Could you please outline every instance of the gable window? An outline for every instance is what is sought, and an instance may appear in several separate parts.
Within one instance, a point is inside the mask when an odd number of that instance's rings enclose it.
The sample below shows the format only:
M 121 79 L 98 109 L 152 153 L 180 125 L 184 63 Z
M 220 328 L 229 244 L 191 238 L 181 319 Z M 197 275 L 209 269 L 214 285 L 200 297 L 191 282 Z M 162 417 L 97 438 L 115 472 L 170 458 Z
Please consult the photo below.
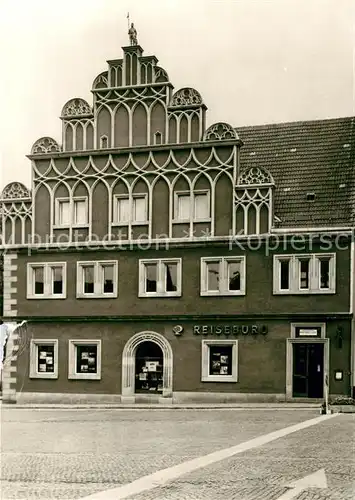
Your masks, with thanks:
M 76 226 L 86 226 L 88 223 L 88 201 L 87 197 L 75 197 L 71 199 L 69 198 L 56 198 L 55 215 L 55 226 L 65 227 Z
M 98 261 L 92 262 L 77 262 L 77 298 L 117 297 L 117 261 Z
M 160 296 L 181 296 L 181 259 L 160 259 L 158 260 L 139 260 L 139 297 Z
M 58 378 L 58 339 L 31 339 L 30 346 L 30 378 L 54 379 Z
M 74 225 L 80 225 L 87 224 L 88 222 L 87 198 L 74 198 L 73 202 L 74 214 L 73 221 Z
M 51 298 L 53 299 L 66 298 L 66 263 L 60 262 L 62 263 L 43 263 L 39 264 L 35 263 L 28 263 L 27 268 L 27 299 L 38 298 Z
M 157 131 L 156 133 L 155 131 L 154 138 L 154 145 L 158 145 L 162 144 L 162 136 L 161 132 Z
M 65 199 L 67 200 L 58 200 L 57 211 L 58 209 L 57 220 L 57 225 L 64 226 L 69 226 L 70 224 L 70 203 L 69 199 Z
M 245 295 L 245 257 L 219 257 L 217 258 L 201 258 L 201 296 L 212 295 Z
M 115 224 L 127 224 L 131 223 L 136 224 L 142 223 L 147 223 L 148 219 L 148 199 L 147 194 L 133 194 L 131 198 L 125 195 L 116 195 L 114 198 L 114 211 L 113 218 Z
M 114 218 L 115 222 L 120 223 L 128 223 L 130 219 L 129 201 L 129 197 L 116 197 L 115 200 L 115 210 Z
M 274 294 L 282 293 L 297 294 L 307 293 L 335 293 L 336 286 L 335 279 L 335 254 L 311 254 L 307 255 L 274 255 Z
M 148 218 L 147 215 L 147 196 L 145 195 L 133 195 L 132 204 L 133 204 L 132 209 L 132 222 L 137 222 L 135 223 L 142 222 L 146 222 Z
M 69 340 L 69 348 L 68 378 L 76 380 L 101 380 L 101 340 Z
M 192 193 L 187 191 L 185 192 L 175 192 L 175 222 L 181 222 L 190 221 L 191 217 L 195 222 L 210 220 L 210 192 L 208 191 L 199 190 Z
M 103 149 L 107 149 L 108 147 L 108 137 L 105 135 L 104 135 L 100 137 L 100 148 Z

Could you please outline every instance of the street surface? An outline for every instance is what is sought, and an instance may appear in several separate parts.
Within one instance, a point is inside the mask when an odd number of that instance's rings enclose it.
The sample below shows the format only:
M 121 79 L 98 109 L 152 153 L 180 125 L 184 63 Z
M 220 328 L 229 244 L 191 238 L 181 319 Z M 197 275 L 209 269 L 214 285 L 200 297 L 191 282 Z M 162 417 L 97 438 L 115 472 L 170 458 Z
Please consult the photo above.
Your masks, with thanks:
M 192 410 L 56 409 L 45 410 L 1 408 L 1 500 L 41 500 L 60 499 L 73 500 L 86 497 L 110 488 L 112 493 L 121 486 L 151 474 L 249 441 L 272 432 L 319 417 L 318 410 L 279 410 L 245 409 Z M 107 495 L 106 499 L 125 498 L 132 500 L 279 500 L 355 500 L 355 414 L 343 414 L 332 418 L 319 418 L 320 422 L 230 457 L 191 471 L 159 487 L 125 497 Z M 291 483 L 314 473 L 319 477 L 326 477 L 326 485 L 294 489 Z

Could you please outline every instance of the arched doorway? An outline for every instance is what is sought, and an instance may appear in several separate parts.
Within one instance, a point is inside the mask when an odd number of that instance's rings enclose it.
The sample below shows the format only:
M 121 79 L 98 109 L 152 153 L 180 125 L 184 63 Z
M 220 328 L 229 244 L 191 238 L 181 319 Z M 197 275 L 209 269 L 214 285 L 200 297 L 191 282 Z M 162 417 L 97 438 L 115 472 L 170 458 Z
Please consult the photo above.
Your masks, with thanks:
M 164 365 L 162 349 L 155 342 L 149 341 L 140 343 L 136 350 L 135 361 L 135 394 L 162 394 L 163 390 L 163 365 Z
M 127 342 L 124 348 L 122 358 L 122 401 L 134 401 L 136 394 L 142 394 L 142 393 L 159 395 L 165 398 L 172 398 L 172 390 L 173 356 L 171 346 L 164 336 L 155 332 L 145 331 L 136 334 Z M 146 385 L 142 383 L 150 380 Z

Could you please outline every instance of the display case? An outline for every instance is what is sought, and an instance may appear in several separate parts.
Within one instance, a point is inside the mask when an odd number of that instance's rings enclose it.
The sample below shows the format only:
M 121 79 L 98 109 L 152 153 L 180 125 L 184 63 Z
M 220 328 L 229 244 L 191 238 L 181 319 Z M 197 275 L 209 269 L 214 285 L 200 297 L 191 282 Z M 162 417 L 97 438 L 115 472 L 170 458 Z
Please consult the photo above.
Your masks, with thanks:
M 143 362 L 139 363 L 137 367 L 136 374 L 136 393 L 161 393 L 163 389 L 163 366 L 160 360 L 143 360 Z

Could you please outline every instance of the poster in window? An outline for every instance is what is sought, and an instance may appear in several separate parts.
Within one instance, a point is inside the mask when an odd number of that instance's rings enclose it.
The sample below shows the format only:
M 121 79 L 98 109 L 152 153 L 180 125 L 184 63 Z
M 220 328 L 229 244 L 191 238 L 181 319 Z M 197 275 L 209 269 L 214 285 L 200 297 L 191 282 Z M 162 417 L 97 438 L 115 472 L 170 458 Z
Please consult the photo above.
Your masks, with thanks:
M 53 373 L 54 371 L 54 346 L 50 345 L 52 346 L 38 346 L 38 372 L 45 373 Z
M 77 355 L 77 373 L 97 373 L 97 346 L 83 345 L 76 345 Z
M 226 345 L 224 346 L 210 346 L 210 362 L 209 375 L 232 375 L 232 345 Z
M 146 361 L 146 366 L 148 370 L 148 372 L 153 372 L 157 371 L 158 361 Z

